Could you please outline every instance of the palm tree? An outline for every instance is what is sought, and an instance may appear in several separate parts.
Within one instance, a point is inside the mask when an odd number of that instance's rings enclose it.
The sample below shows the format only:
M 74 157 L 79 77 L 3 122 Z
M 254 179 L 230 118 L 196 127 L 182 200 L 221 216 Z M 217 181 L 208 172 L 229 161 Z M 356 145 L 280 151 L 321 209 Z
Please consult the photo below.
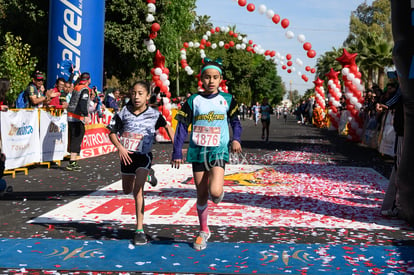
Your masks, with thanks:
M 316 67 L 318 74 L 316 77 L 320 77 L 318 78 L 323 79 L 325 78 L 325 74 L 329 73 L 330 69 L 332 68 L 336 71 L 340 71 L 342 67 L 341 67 L 340 63 L 336 61 L 336 58 L 340 57 L 343 53 L 343 49 L 342 48 L 336 49 L 334 46 L 331 51 L 326 52 L 318 58 L 317 62 Z
M 381 89 L 384 89 L 385 68 L 393 65 L 392 57 L 392 53 L 393 43 L 388 41 L 384 36 L 378 35 L 374 33 L 368 33 L 363 36 L 358 37 L 356 43 L 350 47 L 352 51 L 359 53 L 359 58 L 357 59 L 357 63 L 361 71 L 367 78 L 368 86 L 371 87 L 372 86 L 373 76 L 374 72 L 378 77 L 377 82 Z

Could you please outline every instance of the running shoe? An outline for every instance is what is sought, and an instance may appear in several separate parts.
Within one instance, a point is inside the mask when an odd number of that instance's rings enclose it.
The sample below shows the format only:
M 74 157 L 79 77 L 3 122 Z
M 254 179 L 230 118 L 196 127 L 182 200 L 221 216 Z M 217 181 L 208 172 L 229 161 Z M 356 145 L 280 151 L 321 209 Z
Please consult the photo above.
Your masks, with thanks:
M 73 162 L 71 163 L 66 166 L 66 170 L 71 171 L 81 171 L 81 167 L 79 166 L 77 162 Z
M 154 173 L 156 172 L 151 168 L 149 171 L 148 177 L 148 181 L 152 187 L 155 187 L 156 186 L 158 182 L 157 178 L 156 178 Z
M 220 203 L 222 200 L 224 196 L 224 190 L 221 195 L 218 197 L 212 197 L 212 201 L 216 204 Z
M 148 241 L 146 236 L 144 232 L 140 231 L 142 232 L 135 232 L 134 235 L 134 240 L 133 238 L 134 245 L 143 245 L 147 244 Z
M 205 249 L 207 246 L 207 240 L 210 238 L 211 234 L 212 233 L 208 232 L 200 231 L 193 244 L 193 248 L 198 251 Z

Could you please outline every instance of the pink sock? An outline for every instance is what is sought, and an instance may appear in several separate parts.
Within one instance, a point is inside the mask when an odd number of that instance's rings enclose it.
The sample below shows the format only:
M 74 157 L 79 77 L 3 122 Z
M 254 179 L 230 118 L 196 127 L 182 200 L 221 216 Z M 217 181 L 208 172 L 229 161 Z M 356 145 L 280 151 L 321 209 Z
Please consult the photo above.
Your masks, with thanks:
M 201 206 L 197 204 L 197 211 L 199 219 L 200 225 L 200 231 L 209 232 L 208 223 L 207 225 L 208 211 L 208 203 L 204 204 L 206 205 Z

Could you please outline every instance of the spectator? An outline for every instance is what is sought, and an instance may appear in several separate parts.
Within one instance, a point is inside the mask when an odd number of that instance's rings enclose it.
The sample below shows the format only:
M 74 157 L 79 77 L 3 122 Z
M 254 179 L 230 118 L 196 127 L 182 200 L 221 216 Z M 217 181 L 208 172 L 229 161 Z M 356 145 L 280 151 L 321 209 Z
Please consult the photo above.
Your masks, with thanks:
M 72 93 L 72 97 L 68 107 L 68 123 L 69 137 L 70 145 L 69 143 L 70 158 L 69 163 L 66 167 L 66 170 L 73 171 L 81 171 L 81 167 L 78 165 L 77 160 L 81 150 L 81 145 L 85 132 L 85 128 L 84 124 L 88 124 L 90 122 L 88 110 L 88 106 L 89 96 L 91 92 L 89 85 L 91 83 L 90 74 L 86 72 L 81 74 L 79 84 L 76 85 Z
M 8 110 L 8 106 L 6 102 L 6 93 L 8 92 L 10 85 L 10 80 L 5 78 L 0 78 L 0 111 L 6 111 Z M 0 145 L 1 147 L 1 143 Z
M 64 90 L 65 86 L 65 79 L 63 78 L 58 78 L 56 81 L 55 86 L 54 88 L 50 90 L 51 100 L 48 106 L 52 106 L 58 109 L 65 109 L 69 106 L 66 100 L 66 94 Z
M 115 89 L 112 93 L 110 93 L 106 96 L 105 103 L 104 103 L 107 108 L 112 108 L 114 112 L 118 112 L 119 111 L 119 107 L 118 103 L 120 100 L 120 93 L 119 89 Z
M 25 90 L 25 95 L 28 99 L 29 104 L 28 108 L 34 108 L 43 107 L 43 105 L 46 105 L 50 103 L 50 97 L 44 95 L 45 89 L 43 85 L 45 78 L 44 74 L 39 71 L 37 71 L 33 74 L 32 81 Z

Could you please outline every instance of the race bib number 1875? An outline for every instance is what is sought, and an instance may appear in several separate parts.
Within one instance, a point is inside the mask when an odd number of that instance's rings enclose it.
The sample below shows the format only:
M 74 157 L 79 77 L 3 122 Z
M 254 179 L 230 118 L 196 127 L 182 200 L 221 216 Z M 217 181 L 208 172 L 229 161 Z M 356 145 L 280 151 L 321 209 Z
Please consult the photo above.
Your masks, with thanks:
M 219 146 L 220 143 L 221 131 L 220 127 L 195 126 L 194 125 L 192 139 L 195 144 L 199 146 L 212 147 Z

